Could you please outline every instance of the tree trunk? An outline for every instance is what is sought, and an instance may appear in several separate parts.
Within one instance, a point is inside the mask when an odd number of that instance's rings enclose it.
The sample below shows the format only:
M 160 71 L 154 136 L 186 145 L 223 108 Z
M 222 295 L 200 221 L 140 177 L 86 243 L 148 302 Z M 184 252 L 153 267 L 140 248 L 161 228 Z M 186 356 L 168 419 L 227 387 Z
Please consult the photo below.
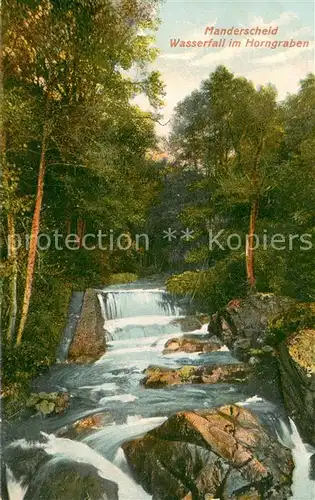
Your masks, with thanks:
M 247 280 L 249 284 L 252 289 L 255 287 L 256 281 L 254 270 L 254 237 L 255 233 L 256 223 L 258 212 L 258 201 L 254 200 L 251 205 L 250 221 L 249 232 L 248 236 L 246 240 L 246 266 Z
M 15 335 L 16 324 L 17 316 L 17 283 L 18 269 L 17 254 L 15 229 L 15 225 L 14 216 L 9 213 L 7 218 L 8 230 L 8 252 L 9 260 L 11 264 L 10 282 L 9 289 L 9 295 L 10 309 L 7 333 L 7 338 L 10 343 Z
M 66 220 L 66 236 L 70 235 L 71 233 L 71 218 L 70 218 Z
M 78 218 L 77 223 L 77 236 L 78 244 L 79 248 L 82 248 L 82 242 L 85 232 L 85 230 L 86 224 L 84 220 L 80 218 Z
M 44 181 L 46 166 L 46 154 L 48 134 L 48 128 L 46 123 L 43 134 L 41 154 L 38 177 L 36 200 L 32 223 L 29 252 L 28 253 L 27 272 L 26 276 L 25 287 L 22 310 L 18 333 L 17 335 L 16 344 L 20 346 L 28 314 L 32 289 L 34 275 L 38 237 L 40 226 L 40 217 L 44 188 Z

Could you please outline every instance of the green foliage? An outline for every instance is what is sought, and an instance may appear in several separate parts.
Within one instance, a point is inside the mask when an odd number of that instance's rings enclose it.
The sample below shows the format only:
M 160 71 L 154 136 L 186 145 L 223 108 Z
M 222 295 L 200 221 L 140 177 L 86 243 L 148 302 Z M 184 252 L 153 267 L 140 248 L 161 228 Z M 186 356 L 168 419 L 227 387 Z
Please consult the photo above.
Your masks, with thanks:
M 160 106 L 163 86 L 158 72 L 149 70 L 148 64 L 158 55 L 152 43 L 152 34 L 158 25 L 156 1 L 152 0 L 145 5 L 140 1 L 112 2 L 108 0 L 56 2 L 52 0 L 40 2 L 5 1 L 2 6 L 4 34 L 3 41 L 3 88 L 1 92 L 3 135 L 1 157 L 5 166 L 4 185 L 4 219 L 1 227 L 5 241 L 10 228 L 6 218 L 15 217 L 16 232 L 24 239 L 30 233 L 40 164 L 45 164 L 44 193 L 41 209 L 40 231 L 50 234 L 57 230 L 65 238 L 69 233 L 96 234 L 101 230 L 106 233 L 110 229 L 122 233 L 144 223 L 147 209 L 154 195 L 156 180 L 149 167 L 147 151 L 156 145 L 153 114 L 141 111 L 131 100 L 137 95 L 144 92 L 156 109 Z M 48 321 L 36 313 L 43 308 L 37 302 L 44 282 L 50 283 L 52 276 L 75 288 L 104 283 L 111 269 L 119 271 L 132 271 L 138 257 L 134 251 L 120 255 L 107 249 L 98 251 L 55 251 L 51 248 L 46 252 L 38 252 L 37 280 L 35 284 L 26 336 L 30 340 L 30 331 L 42 327 L 42 337 L 50 339 Z M 18 307 L 17 323 L 19 319 L 26 271 L 27 251 L 21 249 L 16 257 L 10 260 L 9 249 L 4 245 L 7 261 L 2 267 L 7 277 L 4 284 L 4 327 L 10 322 L 9 313 Z M 11 279 L 11 268 L 17 272 L 16 280 Z M 40 161 L 42 151 L 46 151 L 44 162 Z M 48 296 L 42 296 L 43 302 L 49 302 Z M 53 310 L 47 303 L 46 309 Z
M 108 284 L 112 285 L 130 283 L 135 281 L 139 278 L 138 277 L 136 274 L 132 273 L 119 273 L 117 274 L 112 274 L 109 278 Z
M 305 329 L 314 329 L 315 325 L 315 303 L 299 303 L 294 304 L 285 315 L 275 318 L 269 326 L 268 330 L 269 332 L 268 343 L 272 345 L 277 345 L 291 335 Z
M 53 413 L 62 413 L 68 406 L 69 397 L 68 393 L 60 393 L 56 392 L 50 393 L 41 392 L 39 393 L 31 393 L 29 397 L 26 402 L 26 407 L 34 409 L 46 416 Z
M 169 292 L 180 295 L 190 295 L 194 297 L 203 304 L 209 314 L 212 314 L 228 303 L 232 298 L 245 296 L 247 292 L 247 286 L 245 276 L 244 262 L 242 256 L 234 255 L 231 257 L 218 262 L 214 267 L 204 271 L 187 271 L 180 275 L 176 275 L 169 278 L 166 283 L 166 287 Z
M 2 354 L 2 379 L 5 387 L 13 383 L 19 383 L 23 385 L 27 384 L 30 378 L 36 375 L 42 369 L 43 369 L 49 365 L 51 361 L 48 355 L 48 351 L 41 345 L 34 344 L 26 341 L 22 345 L 17 347 L 5 344 L 3 345 Z
M 72 288 L 60 279 L 54 277 L 47 278 L 43 280 L 38 277 L 33 297 L 29 319 L 25 333 L 25 340 L 19 347 L 3 341 L 2 352 L 2 362 L 1 373 L 3 385 L 6 391 L 10 391 L 13 386 L 15 394 L 28 387 L 30 378 L 35 376 L 54 362 L 57 347 L 59 343 L 61 334 L 67 318 L 68 306 L 71 294 Z
M 179 369 L 178 373 L 180 377 L 183 381 L 188 380 L 194 373 L 196 369 L 196 367 L 194 366 L 185 365 Z
M 172 122 L 172 130 L 169 143 L 175 162 L 173 183 L 178 182 L 176 177 L 186 176 L 186 193 L 179 191 L 181 198 L 190 192 L 191 196 L 186 207 L 178 205 L 177 219 L 185 223 L 194 230 L 195 239 L 191 245 L 186 245 L 185 260 L 187 264 L 211 268 L 209 282 L 216 283 L 219 275 L 223 276 L 218 287 L 211 289 L 220 296 L 230 296 L 224 285 L 228 273 L 223 270 L 224 266 L 235 260 L 233 250 L 216 248 L 210 251 L 207 238 L 207 229 L 212 230 L 213 234 L 223 229 L 225 242 L 230 234 L 235 233 L 240 237 L 244 250 L 243 257 L 245 261 L 245 236 L 249 231 L 250 213 L 255 213 L 256 223 L 254 231 L 261 244 L 254 252 L 254 270 L 257 291 L 272 292 L 308 301 L 315 300 L 315 195 L 315 138 L 315 76 L 309 74 L 301 83 L 301 88 L 296 95 L 289 96 L 281 106 L 277 104 L 275 88 L 270 86 L 256 88 L 252 82 L 234 75 L 224 67 L 218 67 L 199 87 L 177 105 Z M 270 244 L 271 237 L 279 233 L 285 237 L 285 248 L 280 250 L 273 249 Z M 294 235 L 307 235 L 308 247 L 297 239 L 291 246 L 289 238 Z M 243 290 L 243 268 L 239 275 L 241 286 L 240 295 Z M 266 248 L 262 243 L 265 233 L 270 240 Z M 192 287 L 201 288 L 191 279 Z M 172 207 L 173 199 L 170 195 L 168 204 Z M 235 283 L 229 283 L 230 290 L 234 290 Z

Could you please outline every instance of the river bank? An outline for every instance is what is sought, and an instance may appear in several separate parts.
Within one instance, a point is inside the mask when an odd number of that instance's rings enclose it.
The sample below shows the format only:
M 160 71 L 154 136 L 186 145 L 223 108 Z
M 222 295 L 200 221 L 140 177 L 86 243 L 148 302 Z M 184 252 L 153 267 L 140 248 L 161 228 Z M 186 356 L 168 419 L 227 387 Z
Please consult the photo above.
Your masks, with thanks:
M 271 438 L 291 449 L 295 463 L 295 471 L 293 475 L 292 498 L 309 500 L 309 492 L 313 484 L 309 478 L 311 449 L 304 445 L 293 423 L 289 422 L 282 400 L 275 371 L 269 369 L 269 373 L 257 376 L 249 383 L 186 384 L 167 386 L 157 389 L 143 387 L 144 372 L 150 365 L 160 366 L 172 371 L 192 366 L 200 367 L 214 364 L 223 366 L 241 364 L 226 347 L 212 352 L 165 352 L 165 346 L 170 339 L 187 335 L 191 338 L 208 338 L 208 323 L 196 325 L 198 311 L 194 304 L 176 300 L 166 293 L 162 282 L 148 281 L 108 287 L 97 292 L 105 319 L 106 351 L 96 362 L 88 364 L 73 364 L 63 363 L 52 366 L 49 371 L 34 381 L 33 390 L 49 392 L 64 391 L 70 394 L 69 407 L 64 413 L 47 417 L 30 411 L 28 417 L 7 427 L 5 437 L 8 447 L 4 457 L 10 462 L 11 476 L 7 474 L 9 499 L 27 499 L 27 492 L 34 499 L 40 498 L 40 492 L 48 488 L 50 499 L 80 498 L 77 490 L 61 489 L 59 468 L 51 468 L 55 462 L 63 467 L 65 456 L 76 469 L 78 477 L 85 477 L 86 470 L 77 469 L 76 463 L 87 463 L 101 472 L 101 477 L 118 485 L 118 498 L 116 489 L 106 483 L 110 499 L 152 498 L 133 478 L 121 447 L 125 443 L 145 434 L 160 425 L 173 415 L 181 411 L 210 410 L 214 408 L 235 404 L 249 409 L 268 431 Z M 97 491 L 99 483 L 96 477 L 97 488 L 83 482 L 72 487 Z M 69 469 L 62 477 L 61 483 L 69 482 L 74 468 Z M 41 457 L 47 456 L 47 464 L 44 468 L 35 457 L 39 452 Z M 55 477 L 59 490 L 50 483 L 48 479 L 52 473 Z M 304 476 L 303 484 L 296 478 L 297 471 Z M 19 488 L 19 496 L 12 497 L 12 492 Z

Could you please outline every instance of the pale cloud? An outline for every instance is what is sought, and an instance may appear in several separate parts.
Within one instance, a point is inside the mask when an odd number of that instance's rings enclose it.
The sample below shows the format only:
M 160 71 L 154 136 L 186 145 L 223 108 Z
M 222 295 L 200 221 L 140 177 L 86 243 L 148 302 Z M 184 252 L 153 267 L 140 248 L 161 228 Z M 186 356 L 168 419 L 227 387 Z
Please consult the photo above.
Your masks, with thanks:
M 197 54 L 197 52 L 195 51 L 188 51 L 186 52 L 180 52 L 164 53 L 159 56 L 159 59 L 174 60 L 190 60 L 195 58 Z
M 291 60 L 301 56 L 301 53 L 312 52 L 314 56 L 314 42 L 310 42 L 309 47 L 300 47 L 290 48 L 273 54 L 268 56 L 258 58 L 253 60 L 253 64 L 260 65 L 272 65 L 277 64 L 277 65 L 285 63 L 289 60 Z
M 314 64 L 312 60 L 301 61 L 297 64 L 290 63 L 279 67 L 272 68 L 268 67 L 261 68 L 246 72 L 242 72 L 242 76 L 244 76 L 253 82 L 257 86 L 272 83 L 277 88 L 279 100 L 283 100 L 288 93 L 296 93 L 298 90 L 300 80 L 304 78 L 309 73 L 314 71 Z
M 313 38 L 314 32 L 311 26 L 304 26 L 294 31 L 289 33 L 290 34 L 292 38 L 296 38 L 300 36 L 304 36 L 311 35 Z
M 188 33 L 187 36 L 185 36 L 186 39 L 193 40 L 207 40 L 209 39 L 209 35 L 205 35 L 205 30 L 207 26 L 216 26 L 217 22 L 217 18 L 212 21 L 208 23 L 205 25 L 203 25 Z
M 166 85 L 165 107 L 161 111 L 163 117 L 160 121 L 165 124 L 172 116 L 176 105 L 194 90 L 200 87 L 201 82 L 220 64 L 224 64 L 237 76 L 243 76 L 252 81 L 257 86 L 271 83 L 275 85 L 279 94 L 279 99 L 285 98 L 288 93 L 295 93 L 299 87 L 299 81 L 304 78 L 307 73 L 314 72 L 314 43 L 312 42 L 308 48 L 270 49 L 246 48 L 244 44 L 244 38 L 238 37 L 242 44 L 241 48 L 229 47 L 221 49 L 202 48 L 194 50 L 176 49 L 161 54 L 156 62 L 154 67 L 162 72 L 163 78 Z M 299 27 L 298 16 L 295 12 L 282 12 L 277 19 L 267 23 L 264 17 L 253 17 L 246 26 L 234 24 L 234 27 L 283 27 L 276 37 L 260 37 L 265 40 L 288 39 L 293 38 L 297 40 L 304 37 L 312 36 L 312 27 Z M 205 26 L 217 26 L 217 18 L 211 22 L 206 22 L 202 25 L 193 24 L 188 21 L 178 23 L 179 33 L 171 37 L 189 40 L 205 40 L 210 38 L 204 35 Z M 156 128 L 158 135 L 165 136 L 170 132 L 170 124 L 164 127 L 157 124 Z M 150 109 L 147 99 L 140 95 L 136 100 L 142 109 Z M 214 18 L 213 14 L 208 17 Z
M 242 47 L 226 47 L 218 51 L 213 50 L 199 59 L 191 62 L 191 65 L 201 67 L 224 62 L 231 61 L 242 56 L 243 57 L 250 51 L 257 54 L 257 50 L 246 47 L 243 42 L 248 38 L 243 36 L 242 38 L 238 38 L 242 43 Z M 275 27 L 288 25 L 299 18 L 296 13 L 288 11 L 280 14 L 279 18 L 267 23 L 266 23 L 262 17 L 254 17 L 251 21 L 249 25 L 251 27 L 269 28 L 271 26 Z M 284 62 L 288 59 L 295 58 L 300 52 L 301 48 L 297 48 L 298 52 L 292 52 L 296 49 L 290 49 L 285 52 L 283 52 L 264 57 L 258 57 L 252 60 L 250 64 L 266 64 L 266 62 L 270 60 L 270 64 L 281 62 Z M 305 30 L 300 29 L 300 35 L 307 33 L 309 33 L 309 29 Z M 275 38 L 266 35 L 263 40 L 274 40 Z M 293 53 L 290 56 L 289 53 Z
M 279 18 L 267 23 L 264 20 L 261 16 L 257 17 L 254 17 L 250 24 L 251 27 L 255 27 L 258 26 L 262 28 L 266 28 L 271 26 L 273 27 L 289 25 L 290 24 L 298 19 L 298 15 L 297 14 L 293 12 L 288 11 L 286 12 L 282 12 L 279 17 Z
M 198 60 L 192 61 L 191 65 L 200 67 L 207 66 L 218 63 L 219 64 L 230 60 L 236 58 L 234 57 L 239 57 L 240 53 L 247 49 L 241 47 L 239 48 L 228 47 L 218 51 L 214 51 L 215 49 Z

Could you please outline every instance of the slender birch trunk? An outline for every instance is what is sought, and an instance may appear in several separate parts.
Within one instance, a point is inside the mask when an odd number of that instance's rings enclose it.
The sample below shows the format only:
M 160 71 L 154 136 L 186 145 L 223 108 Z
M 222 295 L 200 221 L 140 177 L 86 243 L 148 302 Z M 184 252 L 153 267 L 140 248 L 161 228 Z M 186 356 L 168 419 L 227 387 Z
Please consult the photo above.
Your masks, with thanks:
M 249 284 L 252 289 L 255 287 L 256 281 L 254 270 L 254 238 L 258 213 L 258 201 L 254 200 L 251 205 L 249 232 L 246 242 L 246 267 L 247 279 Z
M 15 335 L 17 316 L 17 288 L 18 268 L 17 251 L 16 244 L 15 221 L 13 214 L 9 213 L 7 217 L 8 235 L 8 252 L 9 260 L 11 264 L 11 268 L 9 290 L 9 298 L 10 308 L 8 325 L 7 334 L 7 340 L 11 343 Z
M 16 341 L 16 345 L 21 345 L 22 337 L 24 331 L 29 309 L 33 283 L 37 248 L 37 243 L 40 226 L 40 218 L 44 189 L 44 180 L 46 168 L 46 153 L 48 138 L 48 126 L 46 122 L 44 128 L 42 142 L 40 163 L 39 168 L 37 190 L 35 207 L 33 216 L 29 250 L 28 255 L 27 270 L 22 310 L 18 332 Z

